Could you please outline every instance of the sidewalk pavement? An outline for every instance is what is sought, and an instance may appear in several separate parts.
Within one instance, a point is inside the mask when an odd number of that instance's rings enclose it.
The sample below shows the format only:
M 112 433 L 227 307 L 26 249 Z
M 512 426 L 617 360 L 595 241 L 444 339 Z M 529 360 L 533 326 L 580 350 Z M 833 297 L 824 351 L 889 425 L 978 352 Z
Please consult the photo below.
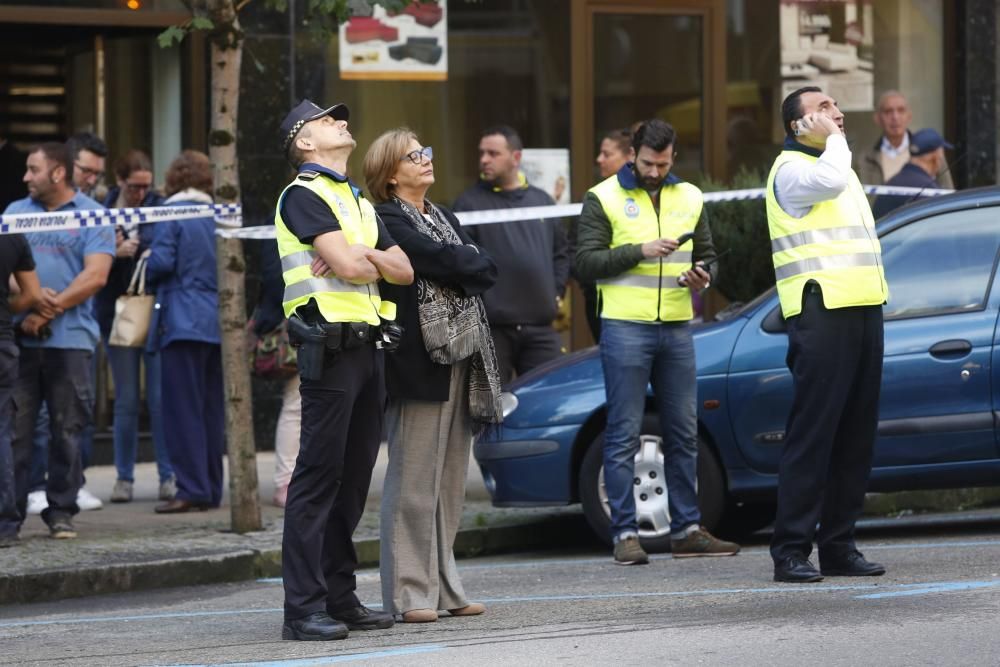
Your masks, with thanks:
M 29 515 L 22 528 L 20 545 L 0 550 L 0 604 L 35 602 L 89 595 L 166 587 L 217 583 L 279 576 L 283 510 L 272 505 L 274 456 L 272 452 L 258 452 L 257 461 L 263 531 L 241 535 L 230 532 L 230 512 L 227 474 L 222 508 L 215 510 L 172 515 L 155 515 L 158 486 L 155 463 L 137 464 L 135 474 L 134 501 L 115 505 L 108 501 L 116 476 L 114 466 L 97 466 L 86 469 L 86 488 L 104 501 L 103 509 L 79 513 L 73 520 L 79 536 L 76 540 L 52 540 L 39 515 Z M 455 547 L 457 557 L 566 545 L 592 544 L 596 542 L 577 507 L 501 509 L 492 507 L 476 463 L 470 459 L 466 505 Z M 381 495 L 387 459 L 386 446 L 382 447 L 376 465 L 367 506 L 354 538 L 362 565 L 376 565 L 379 554 L 378 532 Z

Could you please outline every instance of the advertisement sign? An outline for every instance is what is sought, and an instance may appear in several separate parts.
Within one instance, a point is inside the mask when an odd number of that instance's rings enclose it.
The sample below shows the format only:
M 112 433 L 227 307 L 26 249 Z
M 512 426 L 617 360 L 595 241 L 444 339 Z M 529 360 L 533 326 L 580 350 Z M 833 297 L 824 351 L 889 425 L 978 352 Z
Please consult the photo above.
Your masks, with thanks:
M 873 42 L 874 15 L 871 0 L 780 0 L 780 19 L 782 98 L 802 86 L 818 86 L 837 101 L 841 111 L 865 111 L 874 109 Z
M 551 195 L 557 204 L 570 204 L 570 155 L 568 149 L 548 148 L 522 149 L 521 170 L 527 179 L 528 183 L 543 190 Z
M 442 81 L 447 79 L 447 17 L 445 0 L 413 2 L 398 12 L 389 12 L 380 5 L 374 5 L 371 16 L 355 16 L 339 27 L 339 66 L 341 79 L 398 80 L 425 80 Z

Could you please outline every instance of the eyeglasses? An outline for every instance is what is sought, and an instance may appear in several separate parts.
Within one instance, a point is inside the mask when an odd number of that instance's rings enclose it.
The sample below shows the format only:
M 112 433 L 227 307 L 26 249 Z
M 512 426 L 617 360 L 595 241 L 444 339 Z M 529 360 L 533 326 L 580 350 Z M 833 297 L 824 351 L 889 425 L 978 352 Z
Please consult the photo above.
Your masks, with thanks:
M 76 161 L 74 164 L 84 175 L 94 177 L 98 179 L 102 178 L 105 174 L 105 171 L 92 168 L 83 165 Z
M 143 183 L 127 183 L 126 181 L 125 186 L 129 191 L 134 192 L 147 191 L 151 189 L 152 185 Z
M 433 147 L 427 146 L 421 149 L 414 150 L 404 155 L 404 157 L 400 160 L 409 159 L 414 165 L 421 165 L 423 157 L 426 157 L 428 161 L 433 161 Z

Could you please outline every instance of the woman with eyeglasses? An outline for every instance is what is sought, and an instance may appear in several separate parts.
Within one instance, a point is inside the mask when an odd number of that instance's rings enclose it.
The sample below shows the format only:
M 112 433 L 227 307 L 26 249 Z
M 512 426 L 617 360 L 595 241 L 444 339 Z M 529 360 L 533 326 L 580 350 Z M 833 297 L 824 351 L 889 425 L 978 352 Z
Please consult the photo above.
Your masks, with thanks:
M 95 309 L 111 370 L 115 392 L 113 422 L 113 448 L 117 477 L 110 499 L 114 503 L 130 502 L 133 498 L 134 470 L 137 455 L 140 399 L 140 362 L 145 366 L 146 401 L 149 414 L 159 481 L 159 500 L 171 500 L 176 492 L 175 476 L 171 465 L 163 430 L 160 390 L 160 355 L 137 347 L 108 346 L 117 298 L 126 292 L 139 256 L 151 246 L 156 225 L 131 223 L 116 226 L 116 256 L 105 287 L 97 295 Z M 104 205 L 108 208 L 148 207 L 161 205 L 164 199 L 153 187 L 152 162 L 144 152 L 134 149 L 128 151 L 115 162 L 114 169 L 117 185 L 109 190 Z
M 492 259 L 472 242 L 451 211 L 426 199 L 434 179 L 433 152 L 405 127 L 384 132 L 372 145 L 364 158 L 364 174 L 378 214 L 414 267 L 415 279 L 411 286 L 379 285 L 384 298 L 397 303 L 397 321 L 406 330 L 397 351 L 386 355 L 386 378 L 389 401 L 387 420 L 389 456 L 381 507 L 381 575 L 384 609 L 402 617 L 402 622 L 433 622 L 442 609 L 457 617 L 484 613 L 485 605 L 467 600 L 455 564 L 453 546 L 462 513 L 468 462 L 474 433 L 501 421 L 500 381 L 490 329 L 480 295 L 494 284 L 498 272 Z

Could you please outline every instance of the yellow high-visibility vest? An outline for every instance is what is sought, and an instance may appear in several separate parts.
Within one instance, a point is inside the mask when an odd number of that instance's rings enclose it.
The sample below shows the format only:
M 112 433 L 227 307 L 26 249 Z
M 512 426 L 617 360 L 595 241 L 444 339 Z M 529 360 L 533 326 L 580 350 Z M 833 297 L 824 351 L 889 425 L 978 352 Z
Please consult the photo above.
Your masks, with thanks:
M 374 248 L 378 239 L 378 225 L 374 209 L 368 201 L 355 195 L 349 183 L 336 181 L 306 170 L 286 187 L 278 201 L 275 214 L 276 234 L 285 287 L 282 307 L 287 318 L 299 307 L 314 299 L 320 312 L 327 322 L 365 322 L 371 325 L 380 324 L 380 313 L 387 319 L 395 319 L 395 306 L 390 302 L 381 300 L 377 283 L 358 285 L 334 276 L 314 277 L 309 266 L 318 255 L 312 245 L 302 243 L 287 227 L 281 216 L 280 202 L 291 187 L 303 187 L 317 194 L 331 209 L 347 239 L 348 244 L 358 243 Z
M 644 258 L 637 265 L 617 276 L 596 281 L 601 303 L 601 316 L 608 319 L 651 322 L 662 321 L 687 321 L 693 317 L 690 288 L 680 285 L 677 278 L 691 267 L 693 241 L 688 241 L 664 258 Z M 601 202 L 604 212 L 611 224 L 612 236 L 611 248 L 632 244 L 641 244 L 660 238 L 678 238 L 684 233 L 693 232 L 701 215 L 703 205 L 702 192 L 690 183 L 681 182 L 665 185 L 659 192 L 659 217 L 648 193 L 641 188 L 625 189 L 621 185 L 616 174 L 590 189 Z
M 818 203 L 802 218 L 793 217 L 783 210 L 777 201 L 774 189 L 775 174 L 782 165 L 797 162 L 815 163 L 818 158 L 799 151 L 785 150 L 777 157 L 768 177 L 765 201 L 779 298 L 783 314 L 787 318 L 801 313 L 803 289 L 807 282 L 815 280 L 821 287 L 824 304 L 829 309 L 882 304 L 888 299 L 888 287 L 885 279 L 880 247 L 870 206 L 861 184 L 853 170 L 849 173 L 848 187 L 836 198 Z

